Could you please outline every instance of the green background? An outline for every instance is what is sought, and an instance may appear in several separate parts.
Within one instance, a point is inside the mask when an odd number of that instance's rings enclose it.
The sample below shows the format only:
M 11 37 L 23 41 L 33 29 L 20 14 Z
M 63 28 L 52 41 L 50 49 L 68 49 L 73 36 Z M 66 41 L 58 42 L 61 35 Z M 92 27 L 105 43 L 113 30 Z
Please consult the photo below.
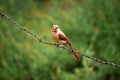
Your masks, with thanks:
M 51 29 L 53 24 L 59 25 L 62 31 L 70 38 L 73 45 L 74 49 L 82 52 L 88 55 L 94 56 L 98 58 L 120 64 L 120 7 L 120 0 L 0 0 L 0 10 L 6 14 L 11 17 L 17 22 L 37 35 L 45 41 L 49 42 L 53 42 L 51 35 Z M 42 44 L 40 43 L 30 35 L 19 29 L 14 25 L 10 22 L 0 17 L 0 80 L 120 80 L 120 68 L 99 63 L 85 57 L 81 56 L 81 61 L 78 63 L 70 52 L 47 45 Z

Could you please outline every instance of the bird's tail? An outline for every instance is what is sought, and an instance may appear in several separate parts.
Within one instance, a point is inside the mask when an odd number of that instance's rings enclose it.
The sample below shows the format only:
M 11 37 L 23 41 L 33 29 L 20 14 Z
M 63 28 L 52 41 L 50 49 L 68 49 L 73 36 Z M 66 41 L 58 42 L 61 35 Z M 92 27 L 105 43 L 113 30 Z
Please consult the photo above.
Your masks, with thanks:
M 69 49 L 70 49 L 77 60 L 80 61 L 80 58 L 76 52 L 75 53 L 72 47 L 71 43 L 67 43 L 69 44 Z

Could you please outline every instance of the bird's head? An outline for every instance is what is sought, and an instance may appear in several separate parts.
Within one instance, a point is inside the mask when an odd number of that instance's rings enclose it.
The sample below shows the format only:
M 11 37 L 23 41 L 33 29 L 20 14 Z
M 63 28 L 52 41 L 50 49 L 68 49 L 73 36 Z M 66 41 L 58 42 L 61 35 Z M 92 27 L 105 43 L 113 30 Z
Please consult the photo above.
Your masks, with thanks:
M 53 25 L 52 30 L 52 32 L 57 32 L 59 28 L 59 26 L 57 25 Z

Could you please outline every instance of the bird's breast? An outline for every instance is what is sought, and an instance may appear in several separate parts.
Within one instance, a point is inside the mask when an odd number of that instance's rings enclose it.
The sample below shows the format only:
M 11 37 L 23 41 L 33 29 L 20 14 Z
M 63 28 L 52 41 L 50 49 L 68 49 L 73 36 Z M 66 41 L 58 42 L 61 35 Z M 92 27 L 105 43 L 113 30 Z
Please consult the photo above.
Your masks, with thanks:
M 52 32 L 52 37 L 55 42 L 58 43 L 60 42 L 59 38 L 59 34 L 57 33 Z

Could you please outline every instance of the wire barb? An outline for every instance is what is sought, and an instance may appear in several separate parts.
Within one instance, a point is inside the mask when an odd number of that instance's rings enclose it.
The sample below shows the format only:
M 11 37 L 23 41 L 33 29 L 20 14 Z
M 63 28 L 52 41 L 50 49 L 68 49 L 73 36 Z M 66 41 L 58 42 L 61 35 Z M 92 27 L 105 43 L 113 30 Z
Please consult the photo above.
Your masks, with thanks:
M 25 28 L 19 24 L 11 18 L 6 15 L 5 14 L 0 12 L 0 16 L 3 18 L 7 19 L 8 20 L 15 25 L 20 29 L 31 35 L 41 43 L 53 46 L 57 47 L 59 44 L 53 43 L 48 42 L 44 41 L 37 36 L 37 35 L 30 31 L 26 28 Z M 81 55 L 82 56 L 86 57 L 93 60 L 103 64 L 105 64 L 113 66 L 120 67 L 120 65 L 119 64 L 115 64 L 115 63 L 102 60 L 95 57 L 90 56 L 86 54 L 80 52 L 74 51 L 75 52 Z M 63 47 L 59 47 L 70 52 L 72 52 L 72 51 L 64 46 L 61 46 Z

